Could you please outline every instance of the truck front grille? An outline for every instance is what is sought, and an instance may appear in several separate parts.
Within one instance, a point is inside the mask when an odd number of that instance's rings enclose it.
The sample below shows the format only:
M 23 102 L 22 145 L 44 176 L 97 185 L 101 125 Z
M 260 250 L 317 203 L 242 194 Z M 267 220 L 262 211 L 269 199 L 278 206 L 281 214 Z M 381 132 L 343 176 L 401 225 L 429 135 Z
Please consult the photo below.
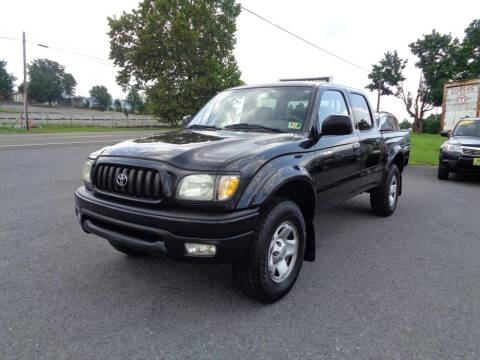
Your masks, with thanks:
M 160 173 L 156 170 L 152 169 L 128 166 L 116 164 L 102 164 L 95 165 L 92 178 L 94 190 L 102 194 L 115 196 L 122 198 L 132 198 L 138 200 L 150 202 L 157 202 L 161 200 L 162 196 L 162 190 Z
M 480 157 L 480 148 L 478 148 L 462 147 L 462 151 L 464 155 L 471 156 L 473 156 Z

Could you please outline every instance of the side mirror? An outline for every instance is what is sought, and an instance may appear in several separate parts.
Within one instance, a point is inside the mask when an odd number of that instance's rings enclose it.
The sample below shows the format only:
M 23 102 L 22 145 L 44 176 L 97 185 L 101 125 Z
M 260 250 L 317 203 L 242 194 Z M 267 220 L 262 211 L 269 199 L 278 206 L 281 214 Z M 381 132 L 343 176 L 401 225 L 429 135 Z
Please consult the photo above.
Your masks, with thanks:
M 450 133 L 449 131 L 445 130 L 440 133 L 442 137 L 449 137 Z
M 353 127 L 352 122 L 350 116 L 346 115 L 330 115 L 323 121 L 321 135 L 347 135 L 353 133 Z
M 192 118 L 192 115 L 187 115 L 183 117 L 182 120 L 182 126 L 184 127 L 189 123 Z

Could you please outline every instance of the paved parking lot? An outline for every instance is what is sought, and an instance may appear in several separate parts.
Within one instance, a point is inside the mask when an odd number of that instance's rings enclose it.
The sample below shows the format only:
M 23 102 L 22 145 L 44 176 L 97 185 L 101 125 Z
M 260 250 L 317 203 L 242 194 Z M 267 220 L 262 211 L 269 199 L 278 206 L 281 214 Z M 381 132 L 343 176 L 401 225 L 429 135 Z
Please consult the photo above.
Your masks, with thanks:
M 404 192 L 395 215 L 388 218 L 377 218 L 370 213 L 368 197 L 364 195 L 317 215 L 317 262 L 305 263 L 296 285 L 286 298 L 272 305 L 262 305 L 245 298 L 232 284 L 229 266 L 181 264 L 162 258 L 130 259 L 113 250 L 105 241 L 82 232 L 73 213 L 73 193 L 78 184 L 82 162 L 90 152 L 118 138 L 106 137 L 104 143 L 5 148 L 0 153 L 0 359 L 162 359 L 166 358 L 219 359 L 479 359 L 480 353 L 480 180 L 463 178 L 442 182 L 437 180 L 435 169 L 409 166 L 404 177 Z

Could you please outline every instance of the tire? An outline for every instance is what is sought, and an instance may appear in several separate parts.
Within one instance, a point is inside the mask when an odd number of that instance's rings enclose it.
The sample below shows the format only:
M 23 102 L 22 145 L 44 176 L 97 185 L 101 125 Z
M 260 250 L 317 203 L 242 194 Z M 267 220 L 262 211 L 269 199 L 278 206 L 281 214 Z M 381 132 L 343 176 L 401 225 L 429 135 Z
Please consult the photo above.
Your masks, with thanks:
M 247 257 L 234 263 L 232 267 L 234 280 L 239 286 L 243 293 L 256 300 L 267 303 L 275 302 L 287 294 L 293 286 L 301 269 L 304 257 L 306 238 L 306 227 L 304 218 L 298 206 L 292 201 L 276 197 L 263 211 L 254 234 Z
M 449 176 L 449 171 L 448 166 L 447 166 L 440 164 L 438 167 L 437 176 L 439 180 L 448 180 Z
M 111 246 L 118 251 L 132 257 L 138 257 L 146 255 L 146 253 L 115 243 L 111 241 L 109 241 Z
M 393 164 L 390 169 L 386 180 L 384 185 L 374 188 L 370 193 L 370 202 L 372 211 L 375 215 L 380 216 L 390 216 L 395 210 L 398 202 L 398 198 L 401 180 L 401 175 L 399 170 L 397 166 Z

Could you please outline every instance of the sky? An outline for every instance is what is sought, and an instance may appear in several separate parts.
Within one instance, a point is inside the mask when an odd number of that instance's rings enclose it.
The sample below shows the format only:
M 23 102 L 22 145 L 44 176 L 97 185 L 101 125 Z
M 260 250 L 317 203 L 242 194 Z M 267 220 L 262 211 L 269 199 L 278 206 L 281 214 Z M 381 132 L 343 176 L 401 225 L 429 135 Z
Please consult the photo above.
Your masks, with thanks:
M 415 91 L 418 85 L 420 73 L 414 66 L 416 59 L 409 51 L 408 44 L 435 29 L 442 33 L 450 33 L 455 37 L 463 38 L 465 29 L 475 17 L 480 17 L 480 0 L 465 0 L 433 6 L 431 1 L 368 1 L 261 0 L 243 0 L 242 5 L 323 48 L 367 69 L 379 61 L 387 50 L 397 50 L 402 58 L 408 59 L 405 85 L 408 90 Z M 114 98 L 125 98 L 125 95 L 115 81 L 117 70 L 109 60 L 108 17 L 136 8 L 139 0 L 43 0 L 0 0 L 2 19 L 0 23 L 0 37 L 21 38 L 24 30 L 28 41 L 35 43 L 27 43 L 27 62 L 39 58 L 48 58 L 62 64 L 77 80 L 77 95 L 88 96 L 89 89 L 95 85 L 105 85 Z M 335 83 L 362 89 L 368 84 L 368 72 L 343 62 L 302 42 L 243 11 L 237 19 L 236 46 L 234 52 L 244 81 L 248 84 L 276 81 L 281 78 L 332 76 Z M 22 45 L 20 41 L 0 39 L 0 60 L 8 61 L 7 70 L 18 78 L 17 85 L 23 80 Z M 400 99 L 383 96 L 381 102 L 381 110 L 391 111 L 400 119 L 409 118 Z M 91 56 L 102 60 L 79 56 L 52 48 L 67 50 Z M 376 93 L 368 93 L 371 103 L 376 108 Z M 38 47 L 38 43 L 50 46 L 50 48 Z

